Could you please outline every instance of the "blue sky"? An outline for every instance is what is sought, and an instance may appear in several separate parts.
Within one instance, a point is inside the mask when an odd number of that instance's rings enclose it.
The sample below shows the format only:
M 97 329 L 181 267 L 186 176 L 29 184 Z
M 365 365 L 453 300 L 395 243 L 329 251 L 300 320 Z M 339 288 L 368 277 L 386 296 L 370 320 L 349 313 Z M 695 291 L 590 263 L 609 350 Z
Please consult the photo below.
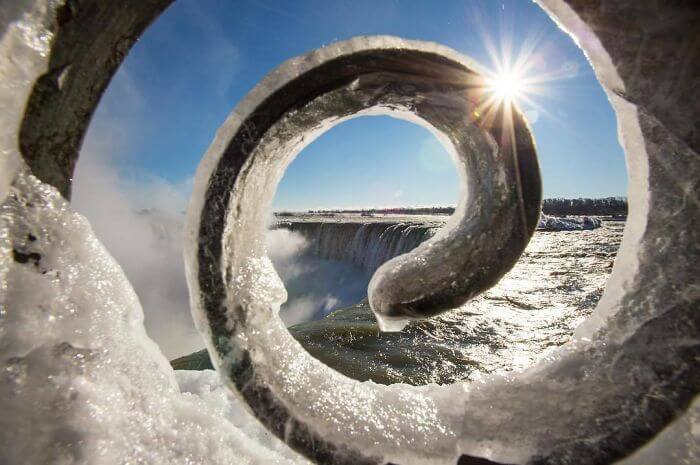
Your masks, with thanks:
M 545 197 L 593 197 L 626 195 L 626 175 L 622 150 L 618 143 L 614 114 L 581 50 L 533 3 L 527 0 L 494 1 L 408 0 L 341 1 L 177 0 L 147 31 L 131 51 L 104 96 L 85 141 L 110 152 L 110 163 L 128 183 L 169 183 L 186 192 L 200 158 L 219 127 L 239 100 L 265 75 L 287 59 L 335 41 L 366 34 L 387 34 L 442 43 L 492 68 L 493 64 L 485 46 L 485 37 L 491 37 L 500 49 L 502 38 L 510 37 L 515 54 L 522 45 L 536 43 L 534 73 L 566 76 L 543 86 L 544 94 L 533 97 L 536 107 L 525 102 L 522 107 L 530 117 L 541 163 Z M 442 148 L 424 128 L 386 117 L 363 117 L 340 124 L 306 148 L 290 167 L 280 185 L 274 208 L 295 210 L 340 207 L 454 204 L 457 200 L 457 176 Z

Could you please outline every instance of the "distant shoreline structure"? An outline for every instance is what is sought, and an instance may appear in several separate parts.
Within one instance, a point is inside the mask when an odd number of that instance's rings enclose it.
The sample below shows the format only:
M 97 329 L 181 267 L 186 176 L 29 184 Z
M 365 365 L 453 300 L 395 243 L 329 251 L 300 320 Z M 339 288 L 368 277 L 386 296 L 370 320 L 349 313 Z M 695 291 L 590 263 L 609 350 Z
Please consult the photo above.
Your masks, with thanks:
M 628 208 L 627 198 L 622 197 L 592 198 L 580 198 L 574 199 L 556 198 L 544 199 L 542 206 L 542 214 L 554 216 L 580 215 L 599 216 L 626 216 Z M 455 206 L 432 206 L 430 207 L 400 207 L 366 208 L 326 209 L 307 210 L 302 212 L 298 211 L 284 211 L 275 212 L 275 216 L 293 216 L 300 213 L 323 214 L 337 214 L 341 213 L 352 214 L 358 214 L 367 216 L 387 214 L 418 215 L 451 215 L 455 210 Z

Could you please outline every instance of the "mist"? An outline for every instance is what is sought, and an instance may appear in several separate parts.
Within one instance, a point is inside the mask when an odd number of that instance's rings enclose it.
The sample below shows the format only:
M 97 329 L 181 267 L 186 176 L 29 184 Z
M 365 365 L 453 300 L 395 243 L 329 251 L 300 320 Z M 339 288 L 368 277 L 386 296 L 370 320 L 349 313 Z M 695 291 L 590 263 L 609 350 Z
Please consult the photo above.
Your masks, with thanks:
M 144 309 L 145 327 L 150 337 L 156 341 L 165 355 L 170 359 L 199 350 L 205 345 L 195 328 L 190 312 L 182 251 L 184 212 L 191 188 L 190 181 L 177 184 L 158 178 L 135 179 L 118 172 L 113 157 L 113 150 L 97 134 L 87 141 L 77 168 L 73 188 L 73 207 L 88 218 L 97 236 L 120 264 L 134 288 Z M 290 325 L 321 318 L 333 310 L 356 303 L 365 297 L 369 276 L 348 264 L 317 258 L 308 253 L 308 244 L 302 235 L 285 229 L 273 229 L 267 232 L 266 241 L 269 255 L 288 292 L 288 301 L 282 305 L 280 314 L 285 324 Z
M 319 319 L 336 309 L 350 306 L 365 298 L 370 276 L 352 265 L 337 261 L 321 259 L 312 255 L 308 249 L 308 242 L 301 234 L 285 229 L 272 229 L 267 232 L 266 243 L 269 255 L 288 292 L 288 300 L 281 308 L 280 315 L 283 321 L 289 326 L 299 323 Z

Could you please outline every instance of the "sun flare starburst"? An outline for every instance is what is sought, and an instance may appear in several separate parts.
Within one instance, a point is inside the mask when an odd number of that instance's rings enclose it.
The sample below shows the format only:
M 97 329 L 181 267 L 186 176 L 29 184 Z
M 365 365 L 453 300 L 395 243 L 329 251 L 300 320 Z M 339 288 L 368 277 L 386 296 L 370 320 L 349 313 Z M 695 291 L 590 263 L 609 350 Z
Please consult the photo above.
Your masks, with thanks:
M 489 125 L 497 118 L 505 121 L 497 123 L 506 126 L 513 122 L 507 120 L 522 112 L 531 124 L 541 116 L 557 120 L 554 116 L 542 106 L 541 99 L 554 99 L 556 94 L 552 89 L 558 82 L 576 77 L 578 65 L 570 61 L 562 62 L 556 48 L 551 44 L 543 30 L 532 28 L 523 30 L 518 17 L 504 9 L 499 17 L 495 29 L 493 21 L 489 21 L 478 6 L 465 7 L 465 14 L 481 39 L 481 44 L 486 54 L 486 65 L 483 69 L 483 80 L 478 84 L 480 95 L 479 102 L 474 114 L 482 124 Z M 521 33 L 516 38 L 513 32 L 519 29 Z
M 530 86 L 531 79 L 527 76 L 526 71 L 519 66 L 503 66 L 500 62 L 495 71 L 487 70 L 479 87 L 481 94 L 477 112 L 483 124 L 491 125 L 495 118 L 502 118 L 501 126 L 507 129 L 512 129 L 515 108 L 520 107 L 524 104 L 528 106 L 535 106 L 530 97 L 533 90 Z
M 525 91 L 522 77 L 513 72 L 502 72 L 489 79 L 488 89 L 492 92 L 501 100 L 508 101 L 516 100 Z

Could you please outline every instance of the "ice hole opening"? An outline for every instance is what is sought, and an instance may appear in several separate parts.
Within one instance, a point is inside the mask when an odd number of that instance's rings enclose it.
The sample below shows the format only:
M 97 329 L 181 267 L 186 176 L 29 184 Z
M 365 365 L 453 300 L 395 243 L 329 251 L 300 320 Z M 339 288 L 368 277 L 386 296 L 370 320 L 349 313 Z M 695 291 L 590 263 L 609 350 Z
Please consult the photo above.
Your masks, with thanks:
M 372 187 L 382 175 L 359 177 L 353 172 L 369 158 L 368 169 L 387 169 L 375 152 L 386 148 L 366 146 L 361 142 L 367 135 L 366 124 L 393 140 L 408 141 L 408 147 L 397 143 L 398 159 L 387 157 L 391 162 L 402 162 L 410 169 L 426 168 L 422 176 L 451 170 L 451 182 L 458 183 L 447 152 L 424 128 L 386 116 L 361 116 L 334 126 L 303 149 L 285 172 L 273 202 L 273 214 L 267 238 L 268 253 L 288 292 L 279 314 L 295 339 L 315 358 L 351 378 L 383 384 L 446 384 L 477 379 L 487 374 L 523 370 L 543 357 L 547 351 L 572 339 L 575 328 L 593 311 L 601 296 L 622 237 L 627 202 L 620 198 L 588 199 L 546 199 L 543 208 L 547 215 L 541 219 L 537 232 L 513 269 L 493 288 L 455 310 L 429 321 L 414 323 L 400 333 L 381 333 L 367 301 L 367 285 L 375 270 L 389 259 L 410 251 L 436 233 L 454 211 L 455 206 L 424 202 L 422 208 L 398 204 L 390 194 L 402 186 L 391 185 L 369 201 L 356 191 Z M 404 126 L 426 134 L 423 147 L 412 140 L 412 132 L 403 132 Z M 436 186 L 435 175 L 422 180 L 430 187 Z M 323 175 L 326 185 L 312 186 L 312 182 Z M 336 183 L 354 183 L 348 190 Z M 338 158 L 346 161 L 338 171 Z M 377 144 L 377 137 L 370 137 L 371 143 Z M 350 138 L 354 145 L 343 145 Z
M 439 140 L 423 127 L 403 120 L 384 115 L 352 118 L 330 129 L 304 148 L 285 172 L 273 202 L 267 248 L 270 256 L 287 289 L 289 299 L 282 306 L 280 314 L 287 326 L 322 319 L 333 311 L 352 306 L 367 298 L 367 286 L 374 271 L 389 259 L 413 249 L 447 221 L 459 198 L 460 180 L 449 155 Z
M 360 358 L 348 364 L 341 356 L 355 350 L 357 354 L 381 348 L 360 347 L 359 341 L 377 331 L 376 322 L 367 304 L 367 287 L 373 274 L 379 266 L 391 258 L 411 250 L 427 239 L 449 219 L 459 198 L 460 181 L 450 156 L 440 141 L 421 125 L 386 115 L 356 117 L 334 126 L 303 149 L 287 169 L 278 188 L 273 204 L 272 221 L 267 236 L 268 253 L 287 290 L 288 300 L 281 306 L 280 315 L 292 334 L 317 358 L 347 375 L 361 381 L 372 379 L 388 382 L 393 378 L 377 375 L 376 369 L 363 371 Z M 349 326 L 343 317 L 350 311 L 356 324 Z M 346 347 L 348 337 L 359 344 L 355 347 Z M 335 333 L 333 339 L 322 336 L 329 331 Z M 391 352 L 393 343 L 384 348 Z M 338 354 L 334 364 L 331 354 Z M 343 323 L 334 327 L 333 322 Z
M 161 308 L 166 307 L 171 309 L 179 305 L 170 305 L 152 304 L 153 298 L 150 291 L 153 291 L 153 286 L 147 285 L 138 286 L 142 283 L 149 283 L 149 279 L 134 278 L 137 274 L 149 268 L 134 264 L 130 257 L 125 257 L 119 253 L 120 246 L 114 246 L 115 241 L 111 241 L 110 236 L 115 232 L 106 228 L 101 228 L 99 220 L 95 222 L 93 218 L 93 221 L 100 236 L 107 243 L 111 250 L 118 250 L 115 254 L 124 265 L 127 272 L 132 278 L 132 282 L 137 283 L 137 292 L 142 297 L 143 304 L 146 309 L 146 323 L 149 327 L 149 320 L 157 318 L 150 309 L 154 308 L 156 312 Z M 193 351 L 199 343 L 199 334 L 193 331 L 190 323 L 188 326 L 189 318 L 186 310 L 184 307 L 175 312 L 177 319 L 181 318 L 183 322 L 183 329 L 179 334 L 177 329 L 172 337 L 176 344 L 182 346 L 175 351 L 171 349 L 167 339 L 170 338 L 170 330 L 161 331 L 161 335 L 150 329 L 149 333 L 156 339 L 160 341 L 167 341 L 162 343 L 165 354 L 170 358 L 176 355 L 181 355 L 189 353 Z M 532 304 L 508 297 L 500 297 L 494 299 L 504 305 L 516 308 L 531 308 Z M 526 349 L 524 353 L 520 352 L 515 356 L 513 356 L 512 366 L 518 368 L 524 367 L 531 362 L 532 358 L 528 356 Z M 82 189 L 80 185 L 82 176 L 80 172 L 84 170 L 83 163 L 78 165 L 77 180 L 77 189 L 79 194 L 76 200 L 76 204 L 80 210 L 85 196 L 79 195 Z M 127 221 L 123 223 L 142 223 L 146 220 L 148 216 L 158 215 L 159 212 L 142 209 L 136 209 L 140 218 L 136 221 Z M 474 361 L 464 356 L 464 350 L 450 350 L 450 355 L 466 363 L 470 366 L 478 366 Z M 584 297 L 584 305 L 588 308 L 594 307 L 597 300 L 597 293 L 595 290 L 587 293 Z M 423 382 L 449 382 L 445 380 L 457 380 L 458 378 L 440 375 L 431 377 L 423 377 Z M 489 356 L 495 359 L 499 357 L 493 354 L 499 351 L 499 347 L 509 344 L 502 343 L 500 344 L 491 344 Z M 333 303 L 336 299 L 331 295 L 322 297 L 326 299 L 323 305 L 327 310 L 333 307 Z M 160 298 L 167 297 L 167 293 L 175 292 L 182 294 L 183 286 L 175 290 L 173 285 L 173 289 L 162 289 L 165 291 L 160 293 Z M 169 282 L 182 281 L 182 273 L 178 273 L 175 279 L 168 279 Z M 151 229 L 162 229 L 161 225 L 153 224 Z M 179 269 L 179 266 L 167 266 L 168 270 Z M 161 274 L 157 272 L 155 273 L 146 273 L 148 277 Z M 178 299 L 180 303 L 187 301 L 186 296 L 180 296 L 185 298 Z M 572 282 L 562 283 L 562 286 L 571 286 Z M 432 368 L 427 367 L 421 368 L 419 366 L 418 370 L 426 369 L 430 371 Z M 166 260 L 171 261 L 170 256 L 162 255 Z M 335 309 L 340 308 L 341 304 L 336 304 Z M 134 242 L 139 243 L 138 234 L 137 238 Z M 146 259 L 144 262 L 155 261 Z M 410 381 L 406 378 L 401 378 L 405 381 Z M 342 304 L 342 308 L 349 305 Z M 560 272 L 559 277 L 565 274 Z M 532 118 L 527 114 L 528 119 Z M 573 283 L 574 288 L 577 283 Z M 183 344 L 182 345 L 182 341 L 187 341 Z M 89 151 L 89 143 L 87 148 Z M 105 210 L 103 206 L 101 210 Z

